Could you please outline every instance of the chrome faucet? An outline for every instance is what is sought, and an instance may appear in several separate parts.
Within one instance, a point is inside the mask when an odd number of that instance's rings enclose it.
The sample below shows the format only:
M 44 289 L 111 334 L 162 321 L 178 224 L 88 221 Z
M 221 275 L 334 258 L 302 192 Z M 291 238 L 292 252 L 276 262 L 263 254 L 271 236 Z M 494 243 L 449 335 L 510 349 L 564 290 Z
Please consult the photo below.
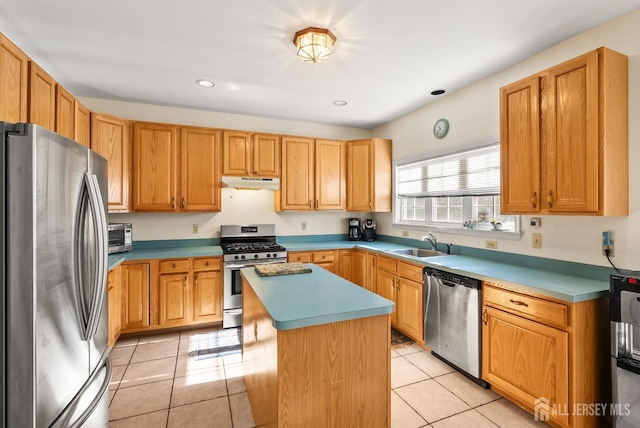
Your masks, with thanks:
M 431 245 L 433 250 L 436 251 L 437 251 L 437 240 L 435 236 L 430 232 L 428 232 L 428 234 L 424 236 L 420 239 L 421 242 L 428 241 Z

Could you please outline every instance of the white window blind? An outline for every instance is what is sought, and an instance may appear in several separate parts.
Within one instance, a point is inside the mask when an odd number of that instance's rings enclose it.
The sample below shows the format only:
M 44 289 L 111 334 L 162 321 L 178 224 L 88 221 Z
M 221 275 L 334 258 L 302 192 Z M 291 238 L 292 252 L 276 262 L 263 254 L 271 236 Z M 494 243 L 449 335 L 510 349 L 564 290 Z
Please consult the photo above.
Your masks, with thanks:
M 399 197 L 411 197 L 471 196 L 492 195 L 500 194 L 500 163 L 499 142 L 492 145 L 453 154 L 405 164 L 397 166 L 397 187 L 396 192 Z

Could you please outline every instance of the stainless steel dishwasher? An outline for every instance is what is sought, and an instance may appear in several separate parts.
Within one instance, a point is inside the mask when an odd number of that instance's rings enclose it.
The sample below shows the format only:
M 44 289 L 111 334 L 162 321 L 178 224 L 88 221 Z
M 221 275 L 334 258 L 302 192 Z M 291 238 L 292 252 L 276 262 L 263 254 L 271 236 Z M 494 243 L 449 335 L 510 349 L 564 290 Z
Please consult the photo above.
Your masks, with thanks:
M 487 383 L 481 379 L 481 326 L 480 322 L 482 282 L 480 280 L 427 267 L 424 269 L 425 323 L 425 343 L 431 350 L 434 355 L 448 363 L 484 387 L 488 387 Z

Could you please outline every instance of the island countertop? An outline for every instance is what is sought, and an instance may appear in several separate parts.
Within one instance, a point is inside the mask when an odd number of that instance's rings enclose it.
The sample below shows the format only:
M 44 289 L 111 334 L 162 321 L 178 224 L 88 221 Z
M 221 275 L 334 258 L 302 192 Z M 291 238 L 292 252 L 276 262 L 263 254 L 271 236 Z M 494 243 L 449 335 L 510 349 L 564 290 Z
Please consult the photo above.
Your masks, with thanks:
M 273 320 L 273 326 L 278 330 L 287 330 L 380 315 L 389 314 L 394 311 L 394 303 L 313 264 L 306 264 L 313 272 L 289 275 L 262 276 L 257 273 L 254 267 L 241 268 L 241 274 L 250 284 Z

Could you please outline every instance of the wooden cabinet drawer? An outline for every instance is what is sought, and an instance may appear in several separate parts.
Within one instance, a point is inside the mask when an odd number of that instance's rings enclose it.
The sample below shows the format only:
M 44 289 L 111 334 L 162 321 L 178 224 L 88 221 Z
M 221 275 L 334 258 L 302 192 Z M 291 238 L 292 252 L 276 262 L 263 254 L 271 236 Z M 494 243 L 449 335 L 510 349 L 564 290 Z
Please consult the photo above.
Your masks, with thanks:
M 503 310 L 548 324 L 564 327 L 568 326 L 569 314 L 569 310 L 568 306 L 564 304 L 493 287 L 485 283 L 483 290 L 485 304 Z
M 410 279 L 414 281 L 422 283 L 423 281 L 423 268 L 419 266 L 401 262 L 398 262 L 398 275 L 405 278 Z
M 190 263 L 188 259 L 179 259 L 175 260 L 163 260 L 159 262 L 159 271 L 164 273 L 167 272 L 188 272 L 190 267 Z
M 288 253 L 288 260 L 289 262 L 293 262 L 310 263 L 311 261 L 311 254 L 306 252 L 301 252 L 291 253 L 292 252 Z
M 378 268 L 379 270 L 383 270 L 394 273 L 396 272 L 397 265 L 397 261 L 393 259 L 382 256 L 378 256 L 377 258 L 378 264 Z
M 193 267 L 194 271 L 211 270 L 221 270 L 221 257 L 215 257 L 211 258 L 193 259 Z
M 332 251 L 321 251 L 319 252 L 313 252 L 312 257 L 313 263 L 322 263 L 333 262 L 334 260 L 334 252 Z

